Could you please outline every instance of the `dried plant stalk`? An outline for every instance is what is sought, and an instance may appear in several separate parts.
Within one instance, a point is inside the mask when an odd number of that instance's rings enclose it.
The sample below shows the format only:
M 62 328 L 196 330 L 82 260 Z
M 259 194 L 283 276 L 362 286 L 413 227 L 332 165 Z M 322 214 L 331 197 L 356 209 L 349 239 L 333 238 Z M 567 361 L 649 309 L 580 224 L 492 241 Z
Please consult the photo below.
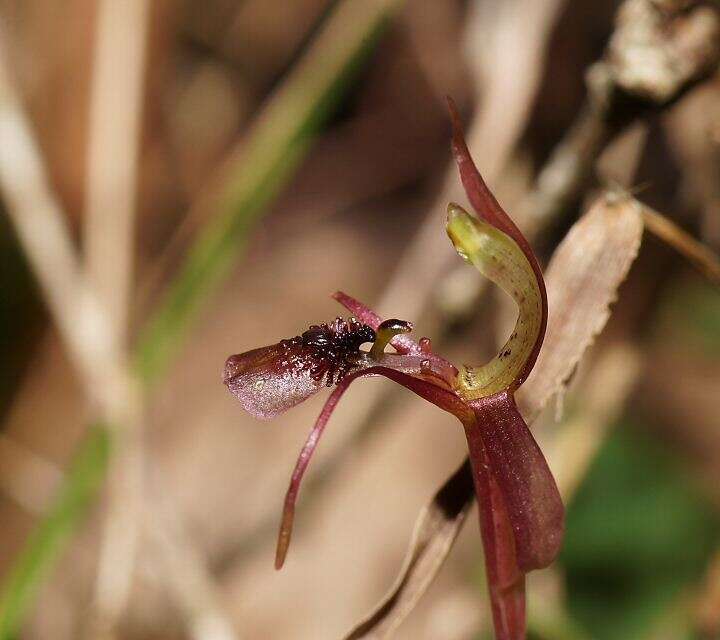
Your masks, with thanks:
M 87 278 L 105 310 L 120 349 L 128 353 L 128 325 L 133 276 L 135 216 L 142 121 L 142 107 L 150 4 L 145 0 L 133 0 L 121 3 L 106 0 L 99 2 L 93 66 L 86 189 L 84 246 Z M 130 596 L 141 527 L 142 501 L 142 420 L 119 424 L 116 447 L 109 474 L 108 503 L 100 549 L 91 626 L 112 630 L 116 627 Z
M 720 285 L 720 259 L 711 249 L 691 236 L 670 219 L 644 205 L 641 212 L 646 229 L 684 256 L 699 272 L 716 285 Z

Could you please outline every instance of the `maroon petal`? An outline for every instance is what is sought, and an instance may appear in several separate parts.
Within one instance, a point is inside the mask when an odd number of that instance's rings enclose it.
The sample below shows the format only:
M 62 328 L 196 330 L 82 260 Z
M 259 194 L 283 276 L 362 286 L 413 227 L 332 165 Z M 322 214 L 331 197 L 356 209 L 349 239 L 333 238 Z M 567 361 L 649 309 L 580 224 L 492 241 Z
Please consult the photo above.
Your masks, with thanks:
M 303 367 L 294 362 L 286 347 L 281 343 L 231 356 L 227 359 L 224 370 L 223 381 L 233 395 L 239 400 L 246 411 L 259 419 L 268 420 L 302 402 L 324 387 L 323 379 L 312 375 L 311 367 Z
M 473 422 L 466 424 L 466 431 L 470 449 L 474 484 L 479 507 L 479 518 L 484 551 L 486 574 L 496 637 L 496 640 L 524 640 L 526 624 L 525 597 L 525 575 L 518 566 L 515 539 L 503 496 L 496 480 L 493 476 L 482 440 L 474 434 Z
M 480 521 L 489 591 L 496 635 L 496 640 L 524 640 L 526 623 L 525 604 L 525 575 L 518 562 L 518 544 L 510 514 L 509 504 L 500 486 L 501 480 L 494 476 L 495 470 L 477 426 L 477 411 L 475 416 L 469 414 L 467 405 L 454 394 L 426 382 L 397 371 L 376 367 L 363 373 L 367 376 L 377 368 L 378 373 L 399 383 L 439 407 L 455 415 L 465 427 L 468 440 Z
M 363 371 L 361 376 L 379 375 L 387 378 L 399 384 L 412 391 L 417 395 L 444 410 L 454 415 L 462 422 L 466 421 L 472 412 L 468 408 L 467 404 L 452 391 L 426 380 L 412 376 L 402 371 L 384 366 L 373 366 Z
M 558 489 L 544 457 L 516 406 L 512 396 L 505 392 L 469 403 L 476 413 L 475 427 L 467 432 L 471 453 L 479 448 L 478 440 L 483 443 L 487 463 L 503 497 L 514 535 L 518 567 L 524 572 L 548 566 L 558 554 L 564 531 L 564 509 Z M 475 459 L 472 464 L 479 465 Z
M 300 453 L 291 477 L 291 481 L 286 494 L 276 548 L 275 568 L 279 570 L 283 566 L 290 543 L 293 525 L 296 499 L 298 494 L 303 476 L 328 421 L 340 399 L 353 380 L 357 377 L 351 375 L 342 380 L 333 391 L 327 400 L 310 433 Z
M 534 258 L 530 258 L 533 254 L 528 242 L 510 217 L 503 209 L 487 186 L 476 166 L 471 156 L 465 140 L 463 127 L 454 101 L 447 97 L 453 131 L 452 144 L 452 150 L 467 197 L 480 218 L 499 229 L 511 237 L 521 248 L 532 264 L 537 262 Z
M 381 366 L 373 366 L 345 377 L 336 387 L 326 402 L 298 457 L 285 498 L 276 551 L 275 568 L 279 569 L 283 566 L 290 543 L 293 525 L 296 501 L 303 476 L 328 421 L 343 394 L 355 379 L 368 376 L 383 376 L 407 388 L 426 400 L 455 415 L 463 422 L 472 421 L 474 416 L 465 403 L 456 396 L 453 392 L 429 382 L 390 368 Z
M 516 537 L 506 496 L 501 487 L 501 480 L 495 477 L 494 465 L 486 451 L 481 432 L 477 425 L 477 413 L 473 413 L 465 402 L 452 392 L 426 381 L 387 367 L 375 366 L 355 376 L 382 375 L 404 386 L 426 400 L 456 416 L 465 427 L 469 445 L 474 485 L 479 508 L 479 513 L 489 591 L 497 640 L 525 640 L 525 576 L 518 563 Z

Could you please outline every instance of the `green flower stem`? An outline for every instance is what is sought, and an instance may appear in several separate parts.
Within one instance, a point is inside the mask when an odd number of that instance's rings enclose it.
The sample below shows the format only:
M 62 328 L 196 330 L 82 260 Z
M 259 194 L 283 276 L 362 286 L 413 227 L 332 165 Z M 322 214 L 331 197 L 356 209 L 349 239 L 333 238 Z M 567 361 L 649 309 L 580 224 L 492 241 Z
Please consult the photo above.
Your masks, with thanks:
M 33 600 L 43 580 L 50 572 L 65 543 L 70 537 L 101 486 L 106 472 L 110 453 L 110 428 L 106 425 L 95 424 L 91 427 L 72 463 L 53 505 L 32 534 L 5 579 L 0 596 L 0 639 L 9 640 L 16 637 L 26 612 Z

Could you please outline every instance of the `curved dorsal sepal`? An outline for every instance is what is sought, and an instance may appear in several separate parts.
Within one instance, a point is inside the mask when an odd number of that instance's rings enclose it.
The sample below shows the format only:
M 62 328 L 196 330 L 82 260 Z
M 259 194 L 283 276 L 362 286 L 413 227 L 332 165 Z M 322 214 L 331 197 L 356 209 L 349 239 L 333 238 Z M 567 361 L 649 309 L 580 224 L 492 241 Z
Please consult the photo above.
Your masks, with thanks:
M 524 371 L 542 331 L 543 312 L 542 295 L 535 272 L 524 252 L 511 237 L 496 227 L 469 214 L 459 205 L 452 203 L 448 207 L 446 230 L 456 250 L 461 257 L 509 294 L 518 305 L 519 315 L 513 332 L 495 357 L 486 364 L 479 367 L 462 367 L 458 379 L 458 391 L 468 400 L 477 399 L 519 386 Z

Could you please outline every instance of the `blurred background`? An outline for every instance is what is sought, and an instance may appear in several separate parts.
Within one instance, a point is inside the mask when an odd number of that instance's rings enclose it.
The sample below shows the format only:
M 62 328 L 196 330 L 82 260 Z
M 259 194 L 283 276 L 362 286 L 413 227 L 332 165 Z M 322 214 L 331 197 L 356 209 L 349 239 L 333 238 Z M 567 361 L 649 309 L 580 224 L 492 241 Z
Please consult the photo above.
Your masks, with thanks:
M 281 573 L 273 570 L 275 536 L 284 493 L 295 458 L 325 398 L 318 396 L 268 424 L 248 417 L 220 381 L 226 356 L 278 341 L 344 312 L 328 296 L 340 288 L 391 316 L 415 321 L 417 336 L 430 335 L 437 350 L 459 364 L 489 358 L 513 321 L 500 296 L 477 289 L 477 273 L 462 268 L 443 232 L 444 207 L 449 200 L 465 201 L 450 163 L 446 94 L 456 99 L 468 127 L 471 150 L 489 183 L 545 262 L 602 184 L 623 185 L 715 251 L 720 250 L 720 85 L 716 60 L 671 94 L 642 104 L 598 107 L 585 85 L 589 69 L 614 61 L 610 49 L 620 2 L 544 0 L 288 0 L 280 4 L 255 0 L 69 0 L 0 1 L 0 146 L 0 431 L 0 637 L 62 640 L 68 638 L 337 638 L 350 629 L 389 588 L 401 565 L 417 513 L 464 456 L 464 437 L 452 418 L 381 379 L 354 386 L 335 414 L 303 486 L 289 559 Z M 557 565 L 530 577 L 530 634 L 545 639 L 720 639 L 720 292 L 663 243 L 647 236 L 604 332 L 582 362 L 564 398 L 547 409 L 534 428 L 568 501 L 567 538 Z M 435 582 L 394 638 L 459 640 L 491 637 L 478 525 L 473 514 Z M 585 168 L 539 216 L 527 202 L 557 185 L 543 170 L 569 141 Z M 648 6 L 671 39 L 698 3 L 625 2 Z M 84 287 L 93 293 L 102 311 L 82 305 Z

